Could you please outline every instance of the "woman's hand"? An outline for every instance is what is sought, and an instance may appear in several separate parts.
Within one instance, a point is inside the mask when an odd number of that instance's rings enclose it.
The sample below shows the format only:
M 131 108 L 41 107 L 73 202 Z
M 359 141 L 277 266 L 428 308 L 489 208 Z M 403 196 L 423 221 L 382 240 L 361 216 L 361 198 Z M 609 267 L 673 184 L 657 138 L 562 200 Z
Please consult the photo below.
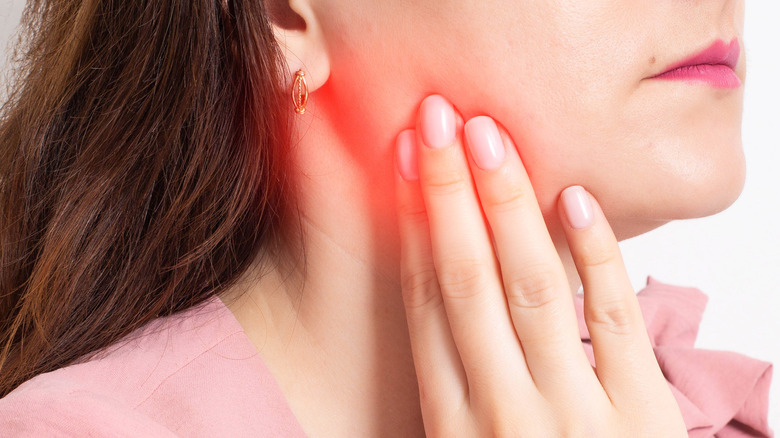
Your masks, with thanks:
M 585 319 L 591 335 L 597 369 L 590 366 L 582 347 L 572 298 L 564 268 L 553 244 L 517 150 L 509 136 L 488 117 L 476 117 L 465 123 L 442 96 L 430 96 L 421 105 L 417 130 L 403 131 L 396 142 L 397 191 L 402 251 L 401 271 L 404 299 L 419 387 L 422 412 L 427 436 L 504 436 L 687 437 L 680 410 L 655 359 L 637 300 L 628 279 L 614 234 L 594 198 L 577 185 L 564 190 L 558 203 L 561 219 L 585 292 Z

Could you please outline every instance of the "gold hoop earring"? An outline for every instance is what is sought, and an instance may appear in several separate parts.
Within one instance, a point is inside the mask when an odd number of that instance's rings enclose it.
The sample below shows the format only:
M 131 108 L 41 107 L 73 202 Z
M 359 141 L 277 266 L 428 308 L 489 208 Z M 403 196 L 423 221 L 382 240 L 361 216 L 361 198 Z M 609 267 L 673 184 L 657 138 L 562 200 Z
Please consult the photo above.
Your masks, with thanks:
M 308 90 L 305 78 L 305 74 L 303 70 L 299 69 L 295 74 L 292 87 L 292 98 L 296 114 L 304 114 L 308 98 Z

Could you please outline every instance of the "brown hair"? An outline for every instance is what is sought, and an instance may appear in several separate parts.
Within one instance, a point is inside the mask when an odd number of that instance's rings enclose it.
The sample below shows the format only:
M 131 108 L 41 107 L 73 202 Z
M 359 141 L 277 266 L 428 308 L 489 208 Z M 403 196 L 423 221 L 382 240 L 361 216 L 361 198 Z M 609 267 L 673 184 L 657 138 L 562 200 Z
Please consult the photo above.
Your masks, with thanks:
M 0 357 L 0 398 L 35 375 L 58 369 L 111 344 L 158 316 L 173 314 L 199 304 L 236 281 L 258 256 L 273 252 L 282 220 L 282 193 L 287 194 L 283 154 L 289 142 L 291 104 L 284 105 L 284 64 L 261 0 L 57 0 L 30 0 L 23 15 L 23 28 L 14 57 L 16 65 L 12 87 L 0 114 Z

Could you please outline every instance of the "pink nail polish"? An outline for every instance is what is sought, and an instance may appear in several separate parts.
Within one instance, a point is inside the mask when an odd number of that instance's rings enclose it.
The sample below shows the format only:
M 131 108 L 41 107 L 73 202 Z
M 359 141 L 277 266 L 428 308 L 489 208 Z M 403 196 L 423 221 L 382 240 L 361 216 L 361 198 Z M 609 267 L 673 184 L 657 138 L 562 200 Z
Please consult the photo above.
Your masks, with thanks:
M 418 168 L 416 145 L 416 134 L 415 130 L 410 129 L 401 132 L 398 136 L 396 142 L 396 161 L 399 173 L 405 181 L 415 181 L 419 179 Z
M 478 167 L 484 170 L 493 170 L 499 167 L 504 160 L 506 154 L 502 139 L 495 123 L 490 117 L 484 116 L 479 116 L 471 119 L 466 123 L 464 128 L 466 135 L 468 144 L 473 158 Z
M 452 105 L 442 97 L 438 95 L 433 95 L 428 97 L 422 102 L 420 110 L 420 120 L 421 136 L 424 143 L 428 146 L 435 149 L 442 148 L 451 145 L 455 140 L 455 114 Z
M 583 187 L 579 186 L 572 186 L 567 188 L 562 192 L 563 204 L 568 221 L 572 227 L 579 230 L 587 228 L 593 223 L 594 217 L 592 205 Z

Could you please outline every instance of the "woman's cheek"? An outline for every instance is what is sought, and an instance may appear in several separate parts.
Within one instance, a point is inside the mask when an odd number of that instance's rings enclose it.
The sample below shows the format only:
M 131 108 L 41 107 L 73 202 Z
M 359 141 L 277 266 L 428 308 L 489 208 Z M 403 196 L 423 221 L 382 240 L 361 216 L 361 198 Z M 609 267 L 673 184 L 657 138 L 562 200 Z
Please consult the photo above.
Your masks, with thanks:
M 559 161 L 562 156 L 570 155 L 571 151 L 561 150 L 555 142 L 547 141 L 533 140 L 526 138 L 518 142 L 519 154 L 534 189 L 537 201 L 544 216 L 557 220 L 557 200 L 561 191 L 570 185 L 583 183 L 579 177 L 579 171 L 571 166 L 565 161 Z

